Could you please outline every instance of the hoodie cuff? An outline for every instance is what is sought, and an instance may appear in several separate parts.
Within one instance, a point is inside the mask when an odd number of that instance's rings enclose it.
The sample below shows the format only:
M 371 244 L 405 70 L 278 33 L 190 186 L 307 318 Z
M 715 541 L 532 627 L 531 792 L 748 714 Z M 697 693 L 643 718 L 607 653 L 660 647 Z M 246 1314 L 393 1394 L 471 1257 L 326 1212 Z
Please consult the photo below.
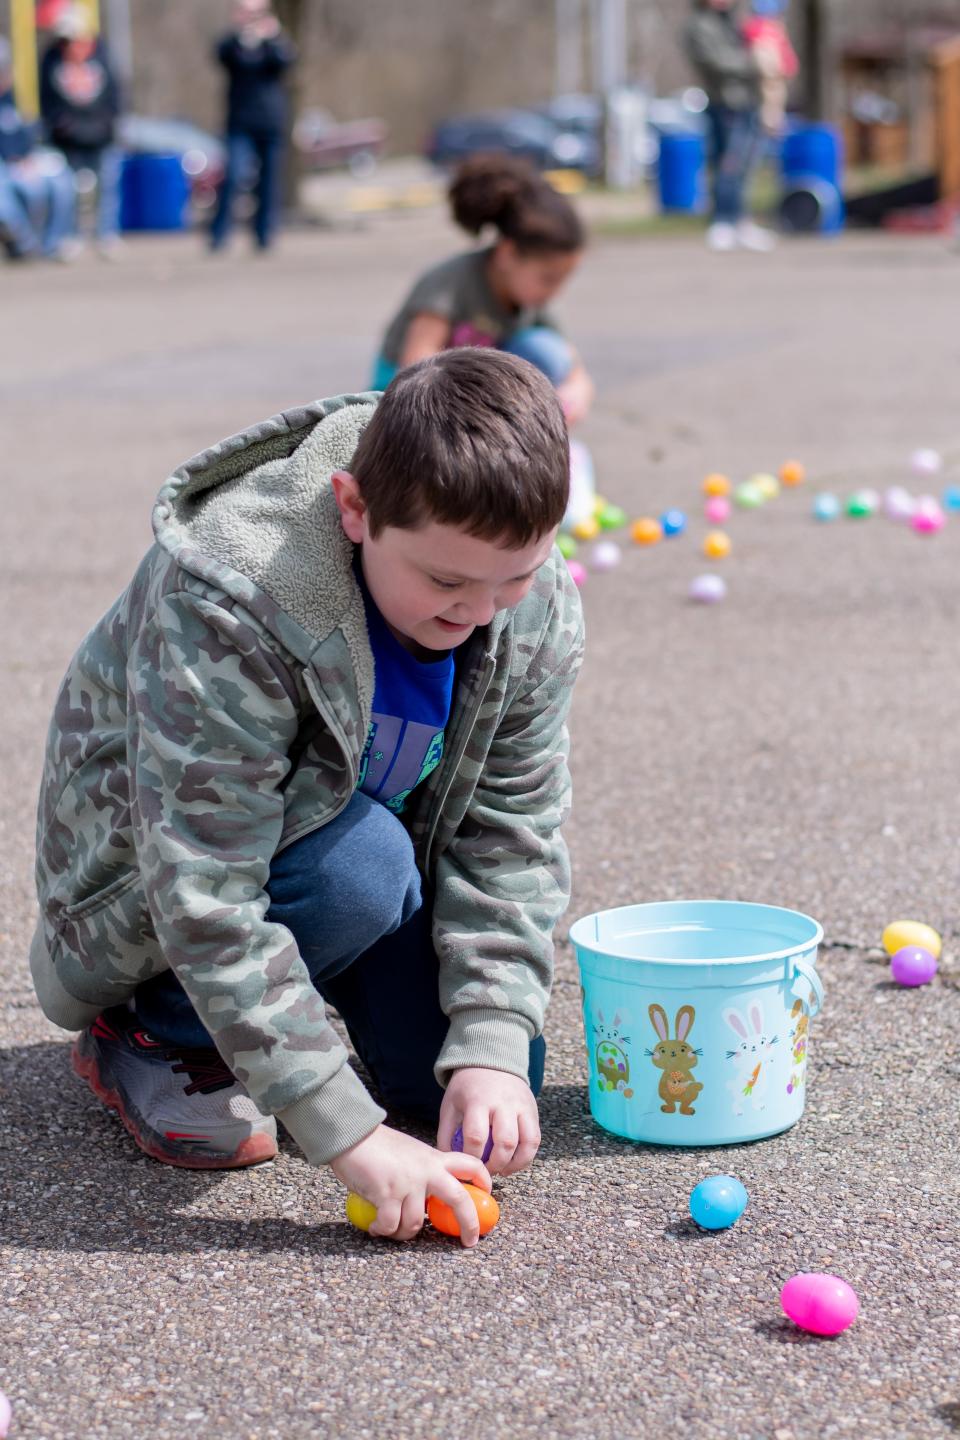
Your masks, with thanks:
M 476 1009 L 457 1011 L 451 1018 L 448 1033 L 435 1065 L 435 1075 L 439 1084 L 445 1088 L 454 1070 L 470 1067 L 488 1068 L 515 1074 L 524 1081 L 528 1081 L 530 1060 L 529 1046 L 536 1033 L 530 1021 L 516 1013 L 497 1009 Z
M 350 1066 L 345 1065 L 321 1087 L 275 1113 L 312 1165 L 327 1164 L 368 1136 L 386 1118 L 386 1112 L 376 1104 Z

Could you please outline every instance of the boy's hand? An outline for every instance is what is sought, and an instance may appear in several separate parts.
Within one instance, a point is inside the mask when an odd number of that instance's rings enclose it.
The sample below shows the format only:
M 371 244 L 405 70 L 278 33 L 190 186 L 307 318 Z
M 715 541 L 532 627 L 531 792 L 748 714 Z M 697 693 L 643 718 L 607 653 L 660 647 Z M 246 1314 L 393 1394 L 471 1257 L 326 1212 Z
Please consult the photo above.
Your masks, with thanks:
M 463 1129 L 464 1155 L 481 1156 L 491 1130 L 495 1142 L 487 1164 L 490 1173 L 509 1175 L 526 1168 L 534 1158 L 541 1142 L 537 1104 L 528 1084 L 518 1077 L 503 1071 L 476 1067 L 457 1070 L 449 1081 L 441 1108 L 437 1142 L 439 1150 L 448 1150 L 458 1125 Z
M 376 1207 L 377 1217 L 369 1229 L 371 1234 L 401 1240 L 413 1239 L 423 1227 L 427 1195 L 433 1195 L 449 1204 L 460 1224 L 462 1244 L 468 1248 L 476 1245 L 480 1236 L 476 1207 L 459 1180 L 465 1180 L 490 1193 L 491 1179 L 482 1162 L 468 1154 L 442 1154 L 422 1142 L 382 1125 L 332 1162 L 330 1167 L 340 1181 Z
M 584 419 L 589 411 L 594 397 L 594 387 L 591 379 L 582 365 L 577 365 L 566 379 L 556 389 L 568 426 L 572 427 Z

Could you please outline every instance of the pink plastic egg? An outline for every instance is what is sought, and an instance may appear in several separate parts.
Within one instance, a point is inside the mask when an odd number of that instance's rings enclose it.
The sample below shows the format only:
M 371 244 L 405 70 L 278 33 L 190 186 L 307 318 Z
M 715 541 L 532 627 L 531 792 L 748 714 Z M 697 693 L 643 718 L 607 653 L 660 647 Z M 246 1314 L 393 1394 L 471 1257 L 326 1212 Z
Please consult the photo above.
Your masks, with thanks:
M 848 1283 L 836 1276 L 824 1273 L 802 1273 L 792 1277 L 782 1288 L 780 1297 L 783 1310 L 787 1317 L 801 1328 L 815 1334 L 831 1336 L 840 1334 L 854 1322 L 859 1312 L 859 1301 L 855 1292 Z
M 583 565 L 576 560 L 571 559 L 567 562 L 570 575 L 574 582 L 578 587 L 582 587 L 587 578 L 587 571 Z
M 917 534 L 933 534 L 939 532 L 945 524 L 945 516 L 941 510 L 929 508 L 917 508 L 911 520 L 912 527 Z
M 710 523 L 716 525 L 722 525 L 729 519 L 731 512 L 731 503 L 725 496 L 711 496 L 705 503 L 705 516 Z

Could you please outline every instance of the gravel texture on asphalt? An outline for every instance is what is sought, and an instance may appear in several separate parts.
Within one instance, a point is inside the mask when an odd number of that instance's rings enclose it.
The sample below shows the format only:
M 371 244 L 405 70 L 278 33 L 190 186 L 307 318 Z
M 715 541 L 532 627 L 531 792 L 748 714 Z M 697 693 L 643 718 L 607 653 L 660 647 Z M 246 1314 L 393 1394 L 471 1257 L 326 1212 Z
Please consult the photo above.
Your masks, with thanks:
M 626 543 L 623 564 L 585 588 L 590 647 L 574 709 L 573 916 L 639 900 L 720 896 L 794 906 L 824 923 L 825 1010 L 813 1023 L 808 1111 L 794 1131 L 755 1145 L 714 1151 L 640 1148 L 606 1134 L 589 1119 L 578 974 L 561 927 L 539 1159 L 531 1171 L 498 1186 L 502 1223 L 472 1254 L 433 1234 L 403 1248 L 372 1241 L 345 1224 L 342 1188 L 285 1144 L 273 1166 L 224 1176 L 181 1173 L 149 1161 L 69 1070 L 68 1037 L 45 1022 L 31 995 L 25 955 L 32 919 L 33 810 L 49 704 L 71 649 L 127 580 L 149 538 L 149 502 L 168 471 L 198 448 L 287 406 L 365 383 L 380 328 L 416 270 L 460 242 L 436 215 L 379 218 L 354 234 L 292 234 L 273 258 L 208 260 L 192 238 L 143 239 L 114 267 L 0 268 L 5 345 L 0 356 L 1 466 L 6 504 L 3 775 L 0 864 L 5 902 L 0 947 L 0 1294 L 3 1298 L 0 1386 L 12 1400 L 16 1440 L 110 1440 L 133 1433 L 266 1440 L 303 1436 L 637 1437 L 678 1432 L 693 1440 L 932 1437 L 960 1432 L 958 1245 L 960 1082 L 958 606 L 960 515 L 928 540 L 881 518 L 818 526 L 808 517 L 814 491 L 907 483 L 914 448 L 938 448 L 958 484 L 956 259 L 939 240 L 861 237 L 783 246 L 774 256 L 710 256 L 694 241 L 597 241 L 558 310 L 598 379 L 599 401 L 585 429 L 604 494 L 636 516 L 679 505 L 691 514 L 689 533 L 644 552 Z M 704 570 L 699 482 L 709 469 L 741 479 L 795 455 L 808 464 L 809 484 L 730 522 L 729 599 L 712 609 L 685 600 L 690 579 Z M 833 1270 L 861 1294 L 861 1319 L 833 1342 L 802 1335 L 779 1313 L 778 1288 L 798 1269 Z M 929 988 L 892 987 L 878 942 L 885 923 L 903 914 L 930 921 L 945 936 L 942 972 Z M 716 1170 L 738 1174 L 752 1198 L 734 1231 L 702 1235 L 686 1217 L 691 1186 Z

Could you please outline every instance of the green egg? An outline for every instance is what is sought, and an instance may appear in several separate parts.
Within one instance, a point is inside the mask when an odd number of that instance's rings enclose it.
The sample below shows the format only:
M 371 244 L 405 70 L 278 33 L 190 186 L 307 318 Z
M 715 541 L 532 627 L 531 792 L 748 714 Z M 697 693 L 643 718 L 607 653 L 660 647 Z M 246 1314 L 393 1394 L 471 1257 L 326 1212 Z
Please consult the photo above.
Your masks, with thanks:
M 565 559 L 571 559 L 576 555 L 578 548 L 577 542 L 572 536 L 565 533 L 560 533 L 557 538 L 557 545 L 561 553 Z
M 623 509 L 615 505 L 607 505 L 598 515 L 599 524 L 602 530 L 609 531 L 620 529 L 626 526 L 628 517 Z

